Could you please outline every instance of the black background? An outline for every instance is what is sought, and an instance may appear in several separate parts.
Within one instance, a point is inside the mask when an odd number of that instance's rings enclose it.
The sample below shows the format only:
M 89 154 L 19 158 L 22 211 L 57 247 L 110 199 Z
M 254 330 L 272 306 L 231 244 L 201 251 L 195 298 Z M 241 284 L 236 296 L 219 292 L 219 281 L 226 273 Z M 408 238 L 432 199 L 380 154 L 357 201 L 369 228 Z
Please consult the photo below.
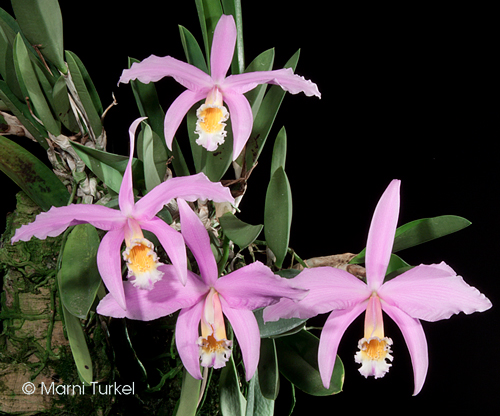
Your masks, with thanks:
M 332 414 L 348 407 L 354 412 L 425 410 L 465 413 L 470 410 L 484 411 L 497 402 L 499 358 L 497 258 L 499 248 L 497 110 L 493 103 L 497 95 L 494 33 L 490 10 L 469 7 L 410 4 L 387 6 L 359 4 L 342 5 L 314 2 L 286 8 L 288 2 L 242 1 L 246 64 L 261 52 L 274 46 L 276 54 L 275 68 L 280 68 L 299 47 L 302 51 L 296 72 L 317 83 L 323 98 L 287 94 L 258 167 L 251 176 L 241 207 L 241 219 L 253 223 L 262 223 L 272 141 L 283 124 L 288 132 L 288 154 L 286 170 L 292 186 L 294 212 L 290 244 L 302 258 L 358 251 L 364 247 L 369 223 L 378 199 L 392 178 L 402 179 L 400 224 L 421 218 L 449 214 L 460 215 L 472 221 L 472 226 L 460 232 L 400 253 L 409 264 L 445 262 L 492 300 L 494 308 L 482 314 L 452 316 L 449 320 L 423 324 L 429 345 L 430 364 L 426 382 L 419 396 L 412 397 L 413 376 L 407 348 L 397 326 L 386 317 L 386 335 L 393 339 L 394 366 L 382 380 L 366 379 L 359 374 L 353 357 L 363 330 L 362 317 L 352 323 L 338 348 L 346 369 L 344 392 L 333 397 L 317 398 L 298 393 L 297 415 L 326 406 Z M 75 52 L 84 62 L 106 108 L 115 93 L 119 105 L 111 110 L 105 120 L 110 152 L 127 154 L 129 124 L 139 116 L 129 85 L 116 86 L 129 56 L 142 60 L 151 54 L 184 59 L 177 24 L 185 26 L 202 42 L 194 1 L 172 2 L 143 1 L 134 3 L 117 2 L 114 9 L 107 8 L 110 2 L 92 0 L 80 3 L 61 1 L 66 49 Z M 165 110 L 183 89 L 170 77 L 156 84 Z M 12 211 L 15 206 L 9 178 L 0 176 L 8 191 L 2 199 L 2 212 Z M 179 140 L 185 135 L 185 125 L 180 126 Z M 9 12 L 10 4 L 1 4 Z

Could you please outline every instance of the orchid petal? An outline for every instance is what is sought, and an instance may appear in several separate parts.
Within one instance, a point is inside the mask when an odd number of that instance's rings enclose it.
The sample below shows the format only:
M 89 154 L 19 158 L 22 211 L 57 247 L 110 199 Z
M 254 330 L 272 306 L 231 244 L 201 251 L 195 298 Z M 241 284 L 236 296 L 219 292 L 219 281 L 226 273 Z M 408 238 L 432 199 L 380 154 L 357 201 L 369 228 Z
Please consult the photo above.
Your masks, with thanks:
M 211 55 L 211 74 L 214 83 L 219 83 L 223 81 L 231 63 L 233 57 L 237 34 L 236 27 L 233 16 L 227 15 L 222 15 L 215 29 L 213 37 Z
M 270 306 L 265 309 L 263 315 L 265 321 L 273 321 L 284 318 L 284 319 L 295 318 L 307 319 L 332 310 L 347 309 L 369 298 L 371 294 L 365 283 L 346 271 L 330 267 L 319 267 L 317 268 L 305 269 L 298 275 L 289 282 L 295 287 L 309 290 L 304 299 L 297 303 L 287 299 L 283 299 L 275 305 Z
M 381 197 L 375 209 L 372 219 L 368 235 L 365 260 L 367 279 L 367 283 L 371 290 L 377 290 L 382 283 L 388 266 L 393 245 L 399 213 L 399 200 L 400 180 L 393 180 L 389 185 Z
M 224 99 L 228 106 L 231 119 L 231 123 L 233 135 L 233 161 L 237 158 L 243 149 L 251 134 L 253 125 L 253 115 L 250 104 L 244 95 L 237 93 L 229 92 L 224 93 Z
M 257 261 L 234 271 L 227 275 L 223 276 L 216 281 L 214 286 L 215 290 L 221 294 L 231 308 L 239 309 L 252 310 L 260 308 L 276 303 L 282 298 L 288 298 L 297 301 L 303 298 L 307 292 L 301 289 L 295 288 L 290 285 L 290 280 L 277 276 L 265 265 Z
M 161 270 L 164 274 L 161 280 L 155 283 L 154 288 L 150 290 L 139 289 L 129 282 L 123 283 L 127 309 L 122 309 L 111 293 L 102 299 L 97 308 L 99 314 L 116 318 L 126 318 L 145 321 L 153 320 L 170 314 L 182 308 L 189 308 L 202 299 L 207 294 L 207 288 L 195 274 L 190 272 L 185 286 L 182 286 L 176 276 L 177 272 L 174 267 L 168 265 L 166 266 L 161 266 Z
M 380 297 L 386 302 L 399 308 L 412 317 L 429 321 L 435 321 L 448 318 L 452 315 L 461 312 L 468 314 L 475 312 L 483 312 L 492 306 L 491 302 L 475 288 L 469 285 L 449 267 L 444 263 L 431 265 L 422 265 L 415 267 L 384 284 L 378 291 Z
M 124 173 L 119 193 L 119 203 L 120 209 L 124 216 L 128 216 L 132 213 L 134 205 L 134 199 L 132 177 L 132 163 L 134 151 L 135 135 L 138 125 L 148 117 L 142 117 L 135 120 L 131 125 L 129 129 L 130 145 L 130 154 L 126 169 Z
M 403 335 L 409 351 L 412 363 L 414 375 L 414 391 L 413 395 L 417 395 L 420 391 L 424 383 L 428 368 L 428 354 L 426 337 L 421 324 L 418 319 L 413 318 L 398 308 L 382 301 L 382 308 L 399 327 Z
M 188 201 L 195 201 L 198 199 L 209 199 L 215 202 L 229 202 L 234 203 L 234 199 L 231 195 L 230 190 L 219 183 L 211 182 L 202 172 L 198 174 L 182 177 L 171 178 L 155 187 L 136 203 L 134 214 L 135 218 L 142 221 L 151 219 L 158 212 L 169 202 L 174 198 L 181 198 Z
M 97 264 L 99 272 L 105 285 L 110 293 L 122 309 L 126 309 L 126 303 L 122 278 L 120 249 L 124 239 L 124 230 L 121 229 L 109 231 L 102 239 L 97 254 Z
M 229 305 L 223 295 L 220 298 L 223 313 L 230 322 L 240 347 L 246 372 L 246 381 L 249 381 L 253 376 L 256 370 L 259 361 L 260 349 L 260 334 L 257 322 L 253 312 L 246 310 L 233 309 Z
M 286 68 L 269 71 L 258 71 L 228 76 L 221 85 L 222 92 L 229 91 L 242 94 L 252 89 L 261 84 L 273 84 L 278 85 L 284 90 L 292 94 L 296 94 L 302 92 L 307 96 L 316 96 L 321 98 L 321 95 L 316 84 L 309 80 L 306 80 L 304 77 L 294 74 L 292 68 Z
M 141 222 L 141 226 L 143 229 L 151 232 L 157 236 L 161 244 L 165 250 L 172 264 L 177 272 L 177 277 L 183 285 L 186 283 L 187 275 L 187 259 L 185 246 L 183 237 L 180 233 L 172 228 L 162 220 L 156 217 L 147 221 Z
M 91 224 L 97 228 L 104 230 L 109 230 L 123 227 L 126 220 L 120 211 L 99 205 L 76 204 L 62 207 L 53 207 L 47 212 L 40 213 L 32 223 L 23 225 L 17 230 L 11 242 L 15 242 L 20 240 L 27 241 L 34 236 L 40 239 L 57 236 L 63 232 L 70 226 L 85 223 Z
M 330 382 L 337 354 L 339 343 L 347 328 L 366 308 L 366 302 L 362 302 L 348 309 L 340 310 L 335 310 L 331 312 L 324 325 L 321 333 L 318 351 L 318 365 L 323 385 L 327 390 L 330 386 Z
M 200 274 L 204 282 L 208 285 L 213 286 L 217 280 L 218 271 L 214 256 L 210 246 L 210 239 L 206 229 L 196 214 L 183 199 L 177 199 L 181 222 L 181 232 L 186 244 L 194 255 L 200 270 Z
M 152 55 L 142 61 L 133 63 L 130 69 L 125 69 L 120 78 L 119 83 L 127 83 L 131 80 L 137 79 L 143 83 L 156 82 L 167 76 L 173 77 L 177 82 L 192 91 L 198 91 L 211 88 L 213 84 L 209 75 L 196 67 L 187 63 L 181 61 L 169 56 L 161 57 Z
M 193 378 L 202 380 L 201 370 L 200 372 L 199 346 L 197 342 L 199 338 L 199 332 L 198 330 L 201 318 L 204 302 L 200 301 L 189 308 L 181 310 L 177 319 L 175 337 L 176 344 L 178 352 L 184 366 Z
M 196 91 L 186 90 L 177 97 L 167 110 L 164 122 L 164 134 L 167 147 L 172 151 L 172 143 L 175 135 L 184 117 L 193 105 L 207 96 L 208 91 L 203 90 L 201 91 Z

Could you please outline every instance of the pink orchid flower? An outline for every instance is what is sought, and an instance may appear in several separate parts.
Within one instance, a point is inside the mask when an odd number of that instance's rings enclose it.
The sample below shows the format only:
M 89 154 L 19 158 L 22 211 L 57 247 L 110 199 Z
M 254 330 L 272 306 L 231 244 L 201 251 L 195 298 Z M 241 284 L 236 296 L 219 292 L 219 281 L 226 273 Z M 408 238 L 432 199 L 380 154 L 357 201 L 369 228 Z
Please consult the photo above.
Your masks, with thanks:
M 124 283 L 127 306 L 126 311 L 119 307 L 116 299 L 108 295 L 98 305 L 97 312 L 102 315 L 148 321 L 162 317 L 181 309 L 176 324 L 175 336 L 178 352 L 187 371 L 196 379 L 201 379 L 200 362 L 203 367 L 223 368 L 230 357 L 232 341 L 227 339 L 224 321 L 224 314 L 229 321 L 240 346 L 245 367 L 247 382 L 254 374 L 259 360 L 260 342 L 259 328 L 252 310 L 276 303 L 283 297 L 295 301 L 303 298 L 305 291 L 291 287 L 288 280 L 275 275 L 269 268 L 259 262 L 252 263 L 219 278 L 217 266 L 210 244 L 209 235 L 197 216 L 184 200 L 178 199 L 181 224 L 181 231 L 185 241 L 197 261 L 200 276 L 188 270 L 186 286 L 182 286 L 176 276 L 177 271 L 170 265 L 159 266 L 166 276 L 157 283 L 152 291 L 136 291 L 128 281 Z
M 33 223 L 20 227 L 12 239 L 13 243 L 20 240 L 27 241 L 34 236 L 40 239 L 57 236 L 70 226 L 85 223 L 91 224 L 97 228 L 108 231 L 101 241 L 97 256 L 97 265 L 104 283 L 121 308 L 126 309 L 125 297 L 122 279 L 120 251 L 124 239 L 126 246 L 123 256 L 128 268 L 128 277 L 134 286 L 143 289 L 151 289 L 154 283 L 160 280 L 163 274 L 158 268 L 161 264 L 158 260 L 153 244 L 144 237 L 142 230 L 148 230 L 157 236 L 173 264 L 182 283 L 187 281 L 187 261 L 184 241 L 181 234 L 155 215 L 169 201 L 178 196 L 190 201 L 201 199 L 211 199 L 217 202 L 235 202 L 229 190 L 218 183 L 213 183 L 203 174 L 184 177 L 173 178 L 158 185 L 136 203 L 134 201 L 132 178 L 132 164 L 134 149 L 134 138 L 137 127 L 144 118 L 139 118 L 133 122 L 129 130 L 130 140 L 130 156 L 119 192 L 119 211 L 102 205 L 76 204 L 63 207 L 52 207 L 48 212 L 39 214 Z
M 237 33 L 233 16 L 222 15 L 214 32 L 210 61 L 211 65 L 211 76 L 194 66 L 171 57 L 159 57 L 152 55 L 139 63 L 134 63 L 130 69 L 124 70 L 119 82 L 124 83 L 137 79 L 144 83 L 155 82 L 166 76 L 170 76 L 187 89 L 170 106 L 165 117 L 165 140 L 170 150 L 174 136 L 182 120 L 188 111 L 194 104 L 203 99 L 206 101 L 197 111 L 196 132 L 199 136 L 196 143 L 213 152 L 225 139 L 226 134 L 225 127 L 229 114 L 223 105 L 224 101 L 228 104 L 232 119 L 233 143 L 233 161 L 237 158 L 250 136 L 253 123 L 253 117 L 250 104 L 243 94 L 261 84 L 275 84 L 293 94 L 303 92 L 308 96 L 321 96 L 315 83 L 294 74 L 291 68 L 269 71 L 262 71 L 226 76 L 233 57 Z
M 304 319 L 331 311 L 321 333 L 318 355 L 320 373 L 324 386 L 328 388 L 341 338 L 348 326 L 365 310 L 364 336 L 359 342 L 355 361 L 361 365 L 360 373 L 365 376 L 383 377 L 391 365 L 386 360 L 392 361 L 391 348 L 392 340 L 384 335 L 382 310 L 394 320 L 402 332 L 410 353 L 414 374 L 414 395 L 419 393 L 424 383 L 428 367 L 428 353 L 426 339 L 420 320 L 433 321 L 445 319 L 461 311 L 467 314 L 485 311 L 491 307 L 491 302 L 475 288 L 470 286 L 445 263 L 417 266 L 384 283 L 384 279 L 391 255 L 399 211 L 399 195 L 400 181 L 394 179 L 383 194 L 375 210 L 369 231 L 365 259 L 367 282 L 365 283 L 346 271 L 329 267 L 306 269 L 294 278 L 294 286 L 309 289 L 308 295 L 299 303 L 291 303 L 286 298 L 264 310 L 264 321 L 272 321 L 282 318 L 298 317 Z

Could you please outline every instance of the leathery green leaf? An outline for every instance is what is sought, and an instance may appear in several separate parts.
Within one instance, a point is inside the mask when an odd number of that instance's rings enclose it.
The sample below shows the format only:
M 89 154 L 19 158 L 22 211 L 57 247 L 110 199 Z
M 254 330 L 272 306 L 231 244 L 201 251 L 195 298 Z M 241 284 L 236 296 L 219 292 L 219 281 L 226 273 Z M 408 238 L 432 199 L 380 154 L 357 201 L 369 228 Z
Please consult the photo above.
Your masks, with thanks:
M 86 385 L 91 385 L 93 378 L 93 371 L 91 358 L 85 338 L 85 335 L 81 324 L 80 319 L 70 313 L 63 304 L 61 306 L 63 313 L 63 317 L 69 342 L 72 353 L 81 381 Z M 60 282 L 60 270 L 58 274 L 59 289 L 59 293 L 61 293 Z
M 89 74 L 86 68 L 81 60 L 77 55 L 70 51 L 66 51 L 66 54 L 69 54 L 74 62 L 78 68 L 91 100 L 93 104 L 95 109 L 99 115 L 103 113 L 103 107 L 97 91 Z
M 249 383 L 247 395 L 247 402 L 245 416 L 273 416 L 274 412 L 274 400 L 275 399 L 271 400 L 265 397 L 262 392 L 259 383 L 259 371 L 258 368 Z
M 344 378 L 344 368 L 342 362 L 338 356 L 335 363 L 329 388 L 325 389 L 321 380 L 317 359 L 318 355 L 319 339 L 308 331 L 304 330 L 286 337 L 276 338 L 277 353 L 280 371 L 292 384 L 309 394 L 316 396 L 325 396 L 339 393 L 342 389 Z
M 260 388 L 263 397 L 270 400 L 276 400 L 279 392 L 279 373 L 275 342 L 273 339 L 265 338 L 266 339 L 261 339 L 260 356 L 258 367 L 258 376 Z
M 290 184 L 282 165 L 275 170 L 270 181 L 267 190 L 265 202 L 264 217 L 264 229 L 266 242 L 276 257 L 276 266 L 281 267 L 287 253 L 289 241 L 292 216 L 292 200 Z
M 160 139 L 147 123 L 144 123 L 143 126 L 138 143 L 142 142 L 142 156 L 143 160 L 145 184 L 147 193 L 162 182 L 166 172 L 166 166 L 167 156 Z
M 73 315 L 81 319 L 86 319 L 88 313 L 94 301 L 101 282 L 101 278 L 97 268 L 97 263 L 96 258 L 100 240 L 97 230 L 91 224 L 81 224 L 75 226 L 68 236 L 63 250 L 60 274 L 60 296 L 63 304 L 68 311 Z
M 118 193 L 120 188 L 124 172 L 129 158 L 125 156 L 110 153 L 87 147 L 74 142 L 70 142 L 78 155 L 90 170 L 110 188 L 115 192 Z M 142 171 L 142 164 L 138 159 L 134 159 L 132 163 L 133 174 L 138 177 L 139 181 L 143 179 L 143 175 L 139 173 Z M 133 184 L 137 186 L 140 184 L 136 182 Z
M 223 9 L 225 15 L 232 15 L 235 21 L 237 32 L 235 51 L 232 62 L 231 67 L 231 74 L 238 74 L 243 72 L 245 67 L 244 47 L 243 40 L 242 19 L 242 15 L 241 0 L 221 0 L 222 5 Z
M 286 92 L 279 85 L 273 85 L 266 94 L 263 100 L 258 113 L 254 118 L 254 122 L 252 132 L 246 146 L 246 152 L 245 157 L 247 169 L 255 164 L 264 146 L 281 104 Z M 285 65 L 284 68 L 291 68 L 295 70 L 300 54 L 300 50 L 293 55 Z
M 179 24 L 179 28 L 181 40 L 186 57 L 188 63 L 195 66 L 200 69 L 207 73 L 208 73 L 208 69 L 206 61 L 202 51 L 198 43 L 195 38 L 189 30 Z
M 61 11 L 58 0 L 12 0 L 12 6 L 17 20 L 24 34 L 32 45 L 36 45 L 44 57 L 55 65 L 63 73 L 67 73 L 67 68 L 64 61 L 63 48 L 63 28 Z
M 277 321 L 272 321 L 264 323 L 263 316 L 263 309 L 259 309 L 254 311 L 253 311 L 259 327 L 260 337 L 263 338 L 276 338 L 282 336 L 286 336 L 299 331 L 305 326 L 306 319 L 295 318 L 285 319 L 280 319 Z
M 220 144 L 216 150 L 212 152 L 210 152 L 195 143 L 195 145 L 201 148 L 202 156 L 205 160 L 205 165 L 203 171 L 211 181 L 216 182 L 220 181 L 231 164 L 233 152 L 233 138 L 231 120 L 227 120 L 226 130 L 227 134 L 224 143 Z
M 37 121 L 33 118 L 26 103 L 21 102 L 13 92 L 9 88 L 5 81 L 0 80 L 0 98 L 3 102 L 35 139 L 44 149 L 48 149 L 47 138 L 47 133 L 44 127 Z
M 161 140 L 164 150 L 157 150 L 167 154 L 167 159 L 173 156 L 172 162 L 172 166 L 177 176 L 189 176 L 190 172 L 184 157 L 176 139 L 174 138 L 171 152 L 167 147 L 164 138 L 164 122 L 165 114 L 159 102 L 156 88 L 154 83 L 145 84 L 135 80 L 130 82 L 136 103 L 142 117 L 148 117 L 148 123 L 153 131 Z M 129 68 L 135 62 L 139 62 L 137 59 L 129 58 Z
M 198 400 L 200 392 L 201 380 L 194 379 L 186 370 L 184 370 L 182 384 L 181 393 L 177 409 L 176 416 L 195 416 L 196 413 Z
M 207 63 L 210 63 L 210 54 L 214 30 L 222 14 L 222 8 L 220 0 L 195 0 L 198 14 L 200 21 L 200 25 L 204 41 Z
M 12 47 L 16 34 L 12 28 L 4 21 L 2 20 L 0 15 L 0 74 L 7 84 L 9 88 L 15 95 L 19 99 L 23 99 L 23 95 L 20 88 L 15 72 L 15 68 L 13 58 L 13 47 Z
M 36 71 L 32 64 L 25 44 L 20 34 L 17 34 L 14 42 L 13 49 L 14 63 L 16 72 L 20 87 L 24 97 L 28 97 L 33 111 L 38 117 L 49 132 L 56 136 L 60 135 L 60 123 L 55 120 L 48 103 L 40 86 Z
M 68 130 L 74 133 L 76 133 L 80 130 L 74 114 L 71 108 L 68 93 L 64 76 L 60 76 L 57 80 L 53 88 L 52 93 L 54 108 L 57 117 Z
M 471 222 L 462 217 L 450 215 L 437 216 L 439 217 L 416 220 L 401 226 L 396 230 L 393 252 L 395 252 L 424 243 L 460 230 L 469 226 Z
M 403 225 L 397 228 L 394 241 L 392 252 L 397 252 L 447 235 L 462 230 L 472 223 L 463 217 L 449 215 L 441 216 L 416 220 Z M 365 248 L 359 254 L 350 261 L 351 264 L 359 264 L 364 262 L 365 256 Z
M 93 134 L 96 138 L 100 136 L 102 132 L 102 125 L 99 113 L 99 102 L 96 102 L 96 98 L 92 87 L 88 82 L 88 78 L 85 77 L 80 68 L 80 64 L 79 60 L 74 53 L 67 51 L 65 53 L 71 79 L 78 95 L 79 103 L 76 103 L 82 107 L 89 126 L 86 126 L 91 129 Z
M 271 164 L 271 176 L 273 175 L 277 168 L 281 167 L 285 168 L 286 159 L 287 143 L 287 138 L 286 131 L 284 127 L 282 127 L 277 136 L 273 149 Z
M 243 72 L 268 71 L 272 70 L 274 59 L 275 54 L 273 48 L 263 52 L 256 57 Z M 262 84 L 244 94 L 251 106 L 254 119 L 258 113 L 261 104 L 264 97 L 267 86 L 266 84 Z
M 220 223 L 225 235 L 242 249 L 250 245 L 259 235 L 264 225 L 250 225 L 238 219 L 235 215 L 227 211 L 219 220 Z
M 55 174 L 42 162 L 32 154 L 16 143 L 0 135 L 0 169 L 8 176 L 38 205 L 45 211 L 49 210 L 53 206 L 64 206 L 68 203 L 70 195 L 67 189 Z
M 234 361 L 232 354 L 225 367 L 221 371 L 219 384 L 220 392 L 220 405 L 222 416 L 245 416 L 246 400 L 239 388 L 239 382 Z

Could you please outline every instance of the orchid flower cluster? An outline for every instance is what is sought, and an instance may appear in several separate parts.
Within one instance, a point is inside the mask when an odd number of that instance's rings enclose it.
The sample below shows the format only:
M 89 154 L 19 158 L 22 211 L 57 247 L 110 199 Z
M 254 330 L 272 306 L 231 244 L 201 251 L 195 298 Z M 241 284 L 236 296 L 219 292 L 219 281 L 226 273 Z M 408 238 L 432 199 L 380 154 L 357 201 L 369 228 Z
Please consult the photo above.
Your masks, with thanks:
M 117 196 L 117 205 L 98 203 L 55 206 L 37 216 L 34 222 L 21 226 L 12 239 L 12 243 L 61 235 L 74 226 L 89 224 L 104 232 L 97 249 L 96 264 L 107 292 L 98 298 L 97 315 L 150 322 L 176 313 L 175 344 L 184 368 L 194 380 L 206 379 L 206 369 L 226 368 L 233 361 L 235 348 L 241 353 L 247 383 L 256 380 L 260 357 L 262 330 L 275 327 L 273 345 L 283 345 L 305 334 L 304 321 L 317 315 L 329 313 L 319 339 L 311 335 L 308 348 L 316 348 L 316 375 L 325 390 L 311 393 L 321 395 L 341 391 L 332 384 L 343 382 L 343 372 L 337 350 L 347 327 L 364 312 L 364 330 L 354 357 L 362 376 L 380 378 L 388 372 L 398 351 L 384 331 L 383 312 L 395 322 L 401 331 L 410 353 L 414 375 L 414 395 L 421 391 L 428 369 L 428 348 L 421 321 L 438 321 L 459 313 L 483 312 L 491 307 L 491 302 L 475 288 L 468 285 L 451 267 L 444 263 L 394 269 L 392 264 L 400 205 L 400 180 L 393 180 L 380 198 L 372 218 L 365 251 L 352 260 L 365 265 L 366 275 L 364 279 L 340 268 L 328 267 L 306 267 L 301 272 L 283 269 L 280 263 L 253 261 L 236 267 L 227 254 L 236 244 L 243 248 L 254 244 L 261 229 L 241 222 L 235 215 L 242 196 L 221 183 L 223 168 L 217 176 L 207 163 L 195 174 L 178 174 L 174 177 L 165 169 L 166 181 L 158 174 L 143 193 L 134 176 L 135 150 L 141 150 L 145 172 L 155 172 L 154 158 L 147 159 L 146 154 L 159 147 L 164 155 L 179 155 L 175 136 L 187 114 L 192 146 L 208 158 L 216 151 L 224 151 L 229 155 L 225 164 L 233 162 L 238 180 L 248 159 L 247 150 L 258 110 L 245 94 L 264 84 L 274 85 L 277 90 L 321 98 L 317 85 L 294 73 L 292 68 L 245 72 L 228 75 L 235 50 L 238 29 L 233 16 L 222 14 L 214 29 L 208 71 L 170 56 L 151 56 L 123 71 L 119 83 L 133 85 L 139 97 L 143 91 L 152 91 L 153 83 L 169 76 L 186 88 L 174 101 L 163 116 L 163 131 L 150 129 L 157 117 L 144 111 L 129 127 L 130 151 Z M 239 238 L 249 228 L 256 232 L 242 244 Z M 287 184 L 284 169 L 281 165 L 275 172 Z M 225 254 L 219 255 L 214 239 L 222 243 Z M 136 144 L 136 135 L 140 126 L 141 145 Z

